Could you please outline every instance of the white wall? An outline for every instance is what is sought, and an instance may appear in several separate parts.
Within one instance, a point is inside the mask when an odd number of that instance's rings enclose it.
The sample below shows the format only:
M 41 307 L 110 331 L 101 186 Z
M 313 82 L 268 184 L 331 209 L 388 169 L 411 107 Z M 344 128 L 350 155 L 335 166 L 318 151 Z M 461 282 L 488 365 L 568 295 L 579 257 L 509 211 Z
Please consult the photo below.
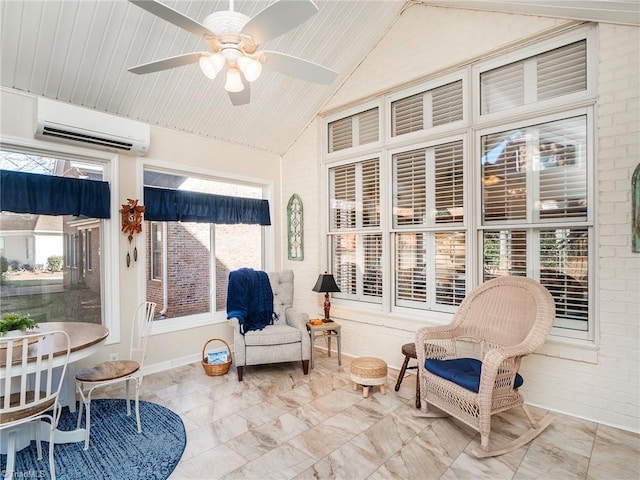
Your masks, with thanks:
M 631 207 L 630 178 L 639 159 L 640 129 L 640 28 L 601 24 L 598 29 L 599 87 L 596 164 L 597 168 L 597 253 L 596 307 L 597 340 L 592 346 L 583 346 L 550 338 L 543 354 L 527 357 L 522 368 L 526 381 L 522 390 L 529 403 L 634 431 L 640 431 L 640 254 L 631 253 Z M 555 19 L 434 7 L 414 6 L 407 10 L 379 44 L 361 64 L 326 106 L 332 112 L 420 78 L 442 72 L 571 23 Z M 290 263 L 296 274 L 303 277 L 310 288 L 314 278 L 326 264 L 322 251 L 322 220 L 317 217 L 322 211 L 322 175 L 312 182 L 309 175 L 320 170 L 321 151 L 318 119 L 283 157 L 283 198 L 297 190 L 305 203 L 305 261 Z M 343 351 L 350 355 L 374 355 L 385 359 L 392 366 L 399 367 L 402 361 L 401 345 L 413 341 L 414 333 L 423 323 L 385 317 L 369 312 L 348 310 L 335 301 L 331 311 L 342 317 Z M 306 292 L 299 297 L 310 311 L 321 312 L 321 296 Z
M 274 231 L 274 265 L 281 265 L 281 237 L 280 158 L 273 154 L 160 128 L 151 127 L 151 147 L 144 160 L 164 162 L 179 168 L 187 167 L 214 174 L 221 172 L 239 178 L 252 179 L 273 185 L 272 227 L 268 227 Z M 131 320 L 137 304 L 145 298 L 139 285 L 143 285 L 144 266 L 141 260 L 127 268 L 125 260 L 129 245 L 125 234 L 118 234 L 118 245 L 117 258 L 119 281 L 116 287 L 114 321 L 119 325 L 121 342 L 108 345 L 95 355 L 81 364 L 91 363 L 108 359 L 111 353 L 118 353 L 121 358 L 127 355 L 130 342 Z M 232 332 L 226 320 L 212 325 L 163 334 L 153 335 L 150 339 L 147 362 L 148 369 L 154 371 L 191 361 L 199 360 L 205 340 L 212 338 L 222 338 L 232 344 Z M 0 139 L 33 142 L 35 97 L 7 89 L 0 89 L 1 116 L 0 121 Z M 118 166 L 118 178 L 110 184 L 118 199 L 118 205 L 127 203 L 127 198 L 142 198 L 142 182 L 139 158 L 119 153 L 117 160 Z M 59 143 L 37 141 L 40 146 L 59 150 L 67 148 Z M 116 222 L 115 228 L 119 232 L 120 215 L 116 212 L 111 221 Z M 138 239 L 138 246 L 143 245 L 142 239 Z M 107 267 L 107 281 L 110 281 L 109 271 Z

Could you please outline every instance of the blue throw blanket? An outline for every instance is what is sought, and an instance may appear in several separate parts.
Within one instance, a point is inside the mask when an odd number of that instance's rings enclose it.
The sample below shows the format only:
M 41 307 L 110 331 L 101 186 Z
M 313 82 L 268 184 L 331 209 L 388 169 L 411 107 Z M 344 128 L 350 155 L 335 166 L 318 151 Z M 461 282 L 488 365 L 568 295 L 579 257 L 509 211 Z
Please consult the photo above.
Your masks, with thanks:
M 273 309 L 273 294 L 267 274 L 263 271 L 257 271 L 250 268 L 242 268 L 229 273 L 227 300 L 227 318 L 238 318 L 242 335 L 251 330 L 261 330 L 266 326 L 272 324 L 277 317 Z

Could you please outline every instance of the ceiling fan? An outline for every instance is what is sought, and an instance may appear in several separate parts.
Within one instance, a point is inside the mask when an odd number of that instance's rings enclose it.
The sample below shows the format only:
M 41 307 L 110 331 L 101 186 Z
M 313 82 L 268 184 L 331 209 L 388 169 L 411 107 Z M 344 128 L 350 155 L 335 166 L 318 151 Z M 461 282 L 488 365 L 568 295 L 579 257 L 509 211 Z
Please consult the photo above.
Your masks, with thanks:
M 229 10 L 214 12 L 208 16 L 200 23 L 169 7 L 155 0 L 128 0 L 132 3 L 157 16 L 185 30 L 203 37 L 211 51 L 188 53 L 151 62 L 129 68 L 128 71 L 137 74 L 145 74 L 173 68 L 197 62 L 205 75 L 212 79 L 225 70 L 225 87 L 234 106 L 250 103 L 250 89 L 249 84 L 260 76 L 263 66 L 290 76 L 317 83 L 328 85 L 336 79 L 337 73 L 321 65 L 293 56 L 273 51 L 259 50 L 260 45 L 297 27 L 319 11 L 313 0 L 279 0 L 265 8 L 252 18 L 234 10 L 234 0 L 229 0 Z

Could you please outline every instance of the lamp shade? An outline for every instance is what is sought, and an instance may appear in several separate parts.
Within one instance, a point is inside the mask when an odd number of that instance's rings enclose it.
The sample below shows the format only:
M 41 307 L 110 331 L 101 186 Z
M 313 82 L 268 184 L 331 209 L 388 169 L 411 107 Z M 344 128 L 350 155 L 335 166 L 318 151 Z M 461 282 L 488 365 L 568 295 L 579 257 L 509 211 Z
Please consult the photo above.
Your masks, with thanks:
M 225 89 L 229 92 L 239 92 L 244 90 L 244 85 L 241 78 L 239 70 L 236 68 L 228 68 L 226 76 Z
M 335 281 L 333 275 L 325 272 L 324 274 L 320 274 L 316 283 L 312 290 L 316 292 L 326 292 L 324 293 L 333 292 L 341 292 Z

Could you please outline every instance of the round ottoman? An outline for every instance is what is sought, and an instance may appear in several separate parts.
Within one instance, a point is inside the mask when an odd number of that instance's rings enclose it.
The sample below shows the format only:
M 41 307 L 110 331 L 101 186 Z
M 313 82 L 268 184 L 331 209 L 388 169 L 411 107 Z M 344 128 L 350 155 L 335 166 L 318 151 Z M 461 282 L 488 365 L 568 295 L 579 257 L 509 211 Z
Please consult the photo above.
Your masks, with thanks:
M 350 375 L 353 382 L 353 391 L 357 390 L 360 384 L 363 388 L 363 396 L 367 399 L 369 392 L 371 386 L 379 385 L 381 394 L 386 394 L 385 390 L 385 386 L 387 374 L 387 365 L 385 361 L 381 359 L 373 357 L 358 357 L 351 362 L 350 369 Z

